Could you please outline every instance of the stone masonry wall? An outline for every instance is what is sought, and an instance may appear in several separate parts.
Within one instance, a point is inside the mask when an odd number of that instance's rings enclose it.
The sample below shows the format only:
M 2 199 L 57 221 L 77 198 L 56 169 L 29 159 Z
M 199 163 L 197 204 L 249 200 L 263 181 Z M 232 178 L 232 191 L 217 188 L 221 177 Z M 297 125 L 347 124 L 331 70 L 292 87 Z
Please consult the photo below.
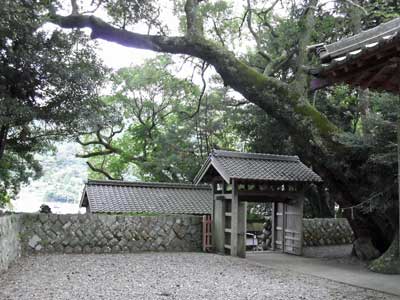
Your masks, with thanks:
M 74 215 L 40 214 L 19 214 L 0 216 L 0 271 L 7 269 L 10 263 L 22 254 L 41 253 L 112 253 L 150 251 L 201 251 L 201 217 L 182 215 L 156 216 L 98 215 L 94 214 Z M 304 247 L 340 245 L 352 244 L 353 239 L 353 233 L 346 219 L 303 219 Z
M 160 216 L 141 216 L 107 215 L 90 214 L 74 215 L 40 214 L 23 214 L 21 220 L 22 226 L 21 239 L 22 249 L 24 254 L 37 253 L 110 253 L 152 251 L 201 251 L 201 217 L 197 216 L 178 215 Z
M 15 215 L 5 215 L 0 217 L 0 272 L 6 270 L 9 266 L 15 259 L 21 255 L 21 247 L 19 239 L 20 224 L 19 220 L 19 216 Z
M 315 218 L 317 219 L 303 219 L 303 244 L 305 247 L 322 246 L 338 245 L 351 244 L 354 238 L 353 232 L 347 220 L 343 218 L 333 219 L 328 218 L 326 219 L 321 218 L 321 219 Z
M 334 219 L 334 218 L 317 218 L 313 219 L 303 219 L 303 247 L 309 247 L 334 246 L 352 244 L 354 238 L 352 230 L 347 220 L 343 218 Z M 259 232 L 258 239 L 261 239 L 261 248 L 266 250 L 271 248 L 272 234 L 271 227 L 272 221 L 269 217 L 265 223 L 256 223 L 248 224 L 248 230 L 254 232 Z

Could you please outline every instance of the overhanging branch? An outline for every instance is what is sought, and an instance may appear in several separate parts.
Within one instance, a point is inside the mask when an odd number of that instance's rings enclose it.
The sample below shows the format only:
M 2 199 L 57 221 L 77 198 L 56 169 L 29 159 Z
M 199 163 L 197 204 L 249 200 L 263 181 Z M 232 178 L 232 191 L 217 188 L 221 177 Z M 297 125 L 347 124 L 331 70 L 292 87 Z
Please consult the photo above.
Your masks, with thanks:
M 50 21 L 64 28 L 89 28 L 92 30 L 91 34 L 91 38 L 95 39 L 98 38 L 108 41 L 117 43 L 121 45 L 134 48 L 145 49 L 161 52 L 179 53 L 179 51 L 174 51 L 176 44 L 186 44 L 186 38 L 182 37 L 168 37 L 157 35 L 151 35 L 139 34 L 115 27 L 94 16 L 82 15 L 70 15 L 68 16 L 50 15 Z
M 52 15 L 52 21 L 64 28 L 81 28 L 86 27 L 92 29 L 92 38 L 98 38 L 125 46 L 175 54 L 185 54 L 202 59 L 213 66 L 223 79 L 225 85 L 231 87 L 253 103 L 258 106 L 281 122 L 291 133 L 303 136 L 306 132 L 310 137 L 317 133 L 328 143 L 337 144 L 331 137 L 339 131 L 337 127 L 329 121 L 326 117 L 317 110 L 299 101 L 300 95 L 287 84 L 277 79 L 262 75 L 248 65 L 236 58 L 232 52 L 211 41 L 198 37 L 194 39 L 185 37 L 170 37 L 155 35 L 145 35 L 116 28 L 94 16 L 64 16 Z M 313 124 L 313 129 L 305 123 L 301 120 L 306 120 Z
M 123 178 L 116 178 L 112 176 L 107 172 L 104 170 L 100 168 L 95 167 L 94 165 L 89 162 L 86 162 L 86 163 L 91 170 L 95 172 L 99 173 L 105 176 L 107 179 L 112 180 L 123 180 Z
M 81 158 L 87 158 L 99 156 L 103 156 L 113 154 L 114 152 L 107 150 L 103 151 L 96 151 L 84 154 L 76 154 L 76 157 Z

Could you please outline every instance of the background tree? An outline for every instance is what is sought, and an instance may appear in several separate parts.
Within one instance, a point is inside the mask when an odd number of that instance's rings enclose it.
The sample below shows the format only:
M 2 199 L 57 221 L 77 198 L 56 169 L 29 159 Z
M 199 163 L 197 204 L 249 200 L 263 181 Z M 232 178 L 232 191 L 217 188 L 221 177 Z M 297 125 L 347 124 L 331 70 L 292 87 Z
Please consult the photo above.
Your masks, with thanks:
M 239 139 L 234 133 L 233 125 L 236 118 L 235 114 L 236 108 L 227 109 L 224 104 L 225 89 L 206 91 L 204 76 L 207 65 L 199 65 L 199 76 L 204 85 L 200 87 L 188 80 L 178 78 L 172 74 L 173 63 L 169 56 L 160 56 L 155 59 L 146 61 L 143 66 L 120 69 L 111 76 L 112 93 L 104 98 L 104 102 L 118 115 L 123 117 L 114 123 L 107 126 L 98 127 L 96 131 L 79 138 L 77 142 L 84 146 L 84 153 L 77 155 L 82 158 L 89 158 L 88 165 L 92 172 L 92 177 L 114 179 L 119 179 L 136 177 L 142 180 L 179 182 L 192 180 L 201 164 L 213 147 L 235 148 Z
M 40 175 L 40 166 L 34 158 L 34 154 L 48 149 L 52 141 L 65 137 L 89 127 L 97 111 L 101 110 L 97 96 L 98 88 L 102 81 L 105 70 L 100 64 L 94 53 L 93 44 L 78 31 L 67 33 L 56 30 L 50 33 L 40 29 L 45 19 L 46 6 L 40 1 L 3 1 L 0 10 L 2 17 L 0 21 L 0 156 L 0 205 L 10 200 L 17 192 L 21 183 L 26 182 L 31 178 Z

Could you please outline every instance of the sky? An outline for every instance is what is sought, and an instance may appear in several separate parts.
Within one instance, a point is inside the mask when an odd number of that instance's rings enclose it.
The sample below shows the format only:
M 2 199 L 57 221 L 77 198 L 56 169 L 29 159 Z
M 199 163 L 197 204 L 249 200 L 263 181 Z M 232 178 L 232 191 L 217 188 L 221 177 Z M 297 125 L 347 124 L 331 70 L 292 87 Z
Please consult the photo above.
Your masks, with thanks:
M 152 51 L 130 48 L 125 47 L 117 44 L 100 40 L 99 43 L 99 48 L 96 52 L 103 61 L 105 65 L 115 70 L 119 69 L 119 68 L 142 64 L 146 59 L 151 59 L 157 55 Z

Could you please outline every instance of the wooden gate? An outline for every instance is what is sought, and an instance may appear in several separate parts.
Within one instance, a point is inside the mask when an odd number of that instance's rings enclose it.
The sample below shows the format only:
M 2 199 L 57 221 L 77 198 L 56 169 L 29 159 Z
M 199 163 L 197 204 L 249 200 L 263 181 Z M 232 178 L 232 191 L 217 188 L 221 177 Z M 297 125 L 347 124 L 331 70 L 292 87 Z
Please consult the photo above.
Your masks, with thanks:
M 284 235 L 283 233 L 285 220 L 284 222 L 284 204 L 282 203 L 273 203 L 273 222 L 272 226 L 273 234 L 273 250 L 282 251 L 283 253 L 284 245 Z
M 203 231 L 202 236 L 202 247 L 204 252 L 210 252 L 212 248 L 212 220 L 211 215 L 204 215 L 202 219 L 202 227 Z
M 274 215 L 273 220 L 273 249 L 275 250 L 297 255 L 302 255 L 302 245 L 303 241 L 302 234 L 302 219 L 303 205 L 302 201 L 296 201 L 291 203 L 281 203 L 281 202 L 273 204 L 273 211 Z

